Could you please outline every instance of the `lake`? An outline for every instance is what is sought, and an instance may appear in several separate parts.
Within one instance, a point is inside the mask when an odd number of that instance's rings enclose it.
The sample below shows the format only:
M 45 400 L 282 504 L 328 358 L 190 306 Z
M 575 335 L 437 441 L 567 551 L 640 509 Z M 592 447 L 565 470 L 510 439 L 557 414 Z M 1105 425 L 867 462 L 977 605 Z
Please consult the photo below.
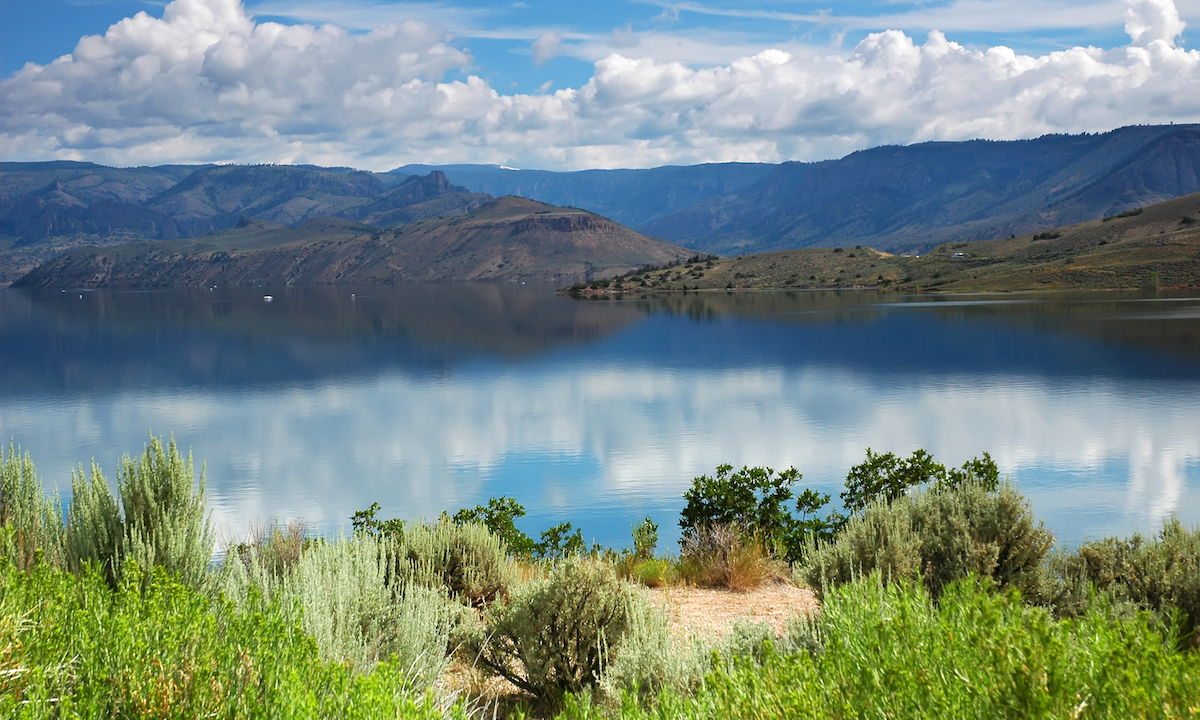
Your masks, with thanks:
M 241 539 L 254 524 L 301 517 L 322 533 L 348 529 L 351 513 L 379 501 L 383 517 L 427 518 L 506 494 L 529 509 L 518 525 L 532 536 L 554 523 L 570 519 L 590 541 L 626 546 L 631 524 L 650 514 L 660 525 L 661 549 L 677 541 L 681 494 L 695 477 L 725 463 L 800 469 L 803 484 L 837 495 L 848 469 L 863 459 L 866 447 L 905 454 L 922 447 L 955 466 L 987 450 L 1062 542 L 1156 529 L 1171 512 L 1190 525 L 1200 524 L 1200 295 L 1132 293 L 977 296 L 900 296 L 863 292 L 694 293 L 658 298 L 582 301 L 555 296 L 549 286 L 508 284 L 345 288 L 224 289 L 152 292 L 0 292 L 0 435 L 29 451 L 45 480 L 69 496 L 71 468 L 95 458 L 111 481 L 120 455 L 139 453 L 151 433 L 173 436 L 205 463 L 210 507 L 222 539 Z

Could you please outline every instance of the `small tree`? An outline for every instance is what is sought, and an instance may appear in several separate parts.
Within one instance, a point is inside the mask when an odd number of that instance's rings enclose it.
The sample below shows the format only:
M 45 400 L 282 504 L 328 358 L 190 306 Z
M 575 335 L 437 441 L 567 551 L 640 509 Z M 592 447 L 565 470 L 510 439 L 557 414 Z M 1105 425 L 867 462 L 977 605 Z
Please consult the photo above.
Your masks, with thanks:
M 526 515 L 526 509 L 514 499 L 503 496 L 490 498 L 486 505 L 478 505 L 472 509 L 461 509 L 453 515 L 452 521 L 456 524 L 481 523 L 505 542 L 510 553 L 517 556 L 529 557 L 535 552 L 537 543 L 515 526 L 515 519 Z

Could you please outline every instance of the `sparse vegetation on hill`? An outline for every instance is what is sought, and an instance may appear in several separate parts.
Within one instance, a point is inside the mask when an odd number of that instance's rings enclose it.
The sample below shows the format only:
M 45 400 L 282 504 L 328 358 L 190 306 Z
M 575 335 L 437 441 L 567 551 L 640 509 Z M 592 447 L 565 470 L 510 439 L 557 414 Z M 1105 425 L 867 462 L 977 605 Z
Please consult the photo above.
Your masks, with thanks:
M 203 486 L 177 449 L 152 438 L 140 461 L 123 460 L 119 500 L 75 499 L 65 517 L 56 497 L 47 497 L 32 461 L 12 447 L 0 463 L 0 705 L 4 717 L 320 718 L 554 716 L 566 718 L 845 717 L 869 713 L 898 718 L 1025 717 L 1197 717 L 1200 713 L 1200 650 L 1196 641 L 1200 532 L 1169 521 L 1157 539 L 1106 540 L 1050 555 L 1051 535 L 1034 523 L 1027 501 L 997 477 L 987 455 L 951 471 L 920 450 L 908 458 L 872 453 L 847 476 L 845 521 L 829 515 L 832 533 L 810 525 L 804 550 L 790 572 L 781 535 L 800 529 L 788 505 L 809 514 L 824 507 L 829 497 L 792 491 L 798 472 L 719 467 L 716 478 L 697 477 L 689 493 L 682 556 L 656 554 L 657 526 L 648 518 L 633 528 L 633 549 L 564 548 L 551 528 L 540 552 L 511 522 L 524 508 L 505 497 L 432 523 L 382 519 L 377 504 L 355 514 L 353 536 L 310 537 L 296 524 L 263 533 L 197 573 L 192 559 L 207 563 L 213 543 L 203 524 Z M 736 624 L 721 638 L 673 630 L 664 609 L 635 586 L 645 563 L 706 570 L 690 576 L 729 585 L 730 550 L 739 547 L 776 568 L 758 583 L 805 576 L 823 596 L 820 613 L 797 617 L 779 634 L 762 625 Z M 97 558 L 71 541 L 99 527 L 129 550 Z
M 1035 290 L 1200 287 L 1200 228 L 1194 219 L 1200 216 L 1200 192 L 1087 223 L 1032 234 L 979 242 L 953 242 L 940 245 L 922 255 L 896 255 L 861 246 L 840 248 L 815 248 L 718 259 L 695 258 L 663 268 L 644 268 L 610 280 L 577 284 L 567 291 L 578 297 L 705 290 L 869 288 L 910 292 L 965 292 Z

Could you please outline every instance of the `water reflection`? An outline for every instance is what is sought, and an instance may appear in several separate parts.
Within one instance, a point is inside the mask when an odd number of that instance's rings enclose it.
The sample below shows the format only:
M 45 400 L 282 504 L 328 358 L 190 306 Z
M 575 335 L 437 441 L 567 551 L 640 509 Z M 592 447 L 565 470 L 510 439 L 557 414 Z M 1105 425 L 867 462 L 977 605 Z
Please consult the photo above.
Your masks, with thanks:
M 1191 352 L 1197 299 L 1079 298 L 1065 302 L 887 302 L 845 294 L 740 295 L 647 302 L 581 303 L 509 287 L 485 286 L 474 297 L 442 288 L 381 293 L 373 310 L 332 291 L 281 293 L 268 310 L 252 295 L 230 298 L 227 313 L 214 313 L 209 301 L 168 294 L 87 298 L 77 311 L 65 300 L 3 293 L 0 432 L 25 445 L 47 478 L 66 487 L 71 465 L 94 457 L 109 469 L 121 453 L 138 451 L 149 431 L 168 432 L 206 461 L 215 519 L 227 537 L 241 535 L 255 520 L 302 517 L 332 531 L 374 500 L 403 517 L 429 517 L 503 493 L 517 497 L 531 510 L 522 527 L 531 532 L 568 518 L 601 542 L 625 542 L 630 523 L 649 513 L 659 519 L 667 543 L 689 479 L 723 462 L 798 467 L 809 484 L 836 494 L 848 467 L 862 459 L 865 447 L 902 452 L 921 447 L 956 465 L 986 449 L 1034 501 L 1035 509 L 1063 539 L 1153 529 L 1171 511 L 1190 523 L 1200 523 L 1200 364 Z M 1170 330 L 1147 334 L 1147 315 Z

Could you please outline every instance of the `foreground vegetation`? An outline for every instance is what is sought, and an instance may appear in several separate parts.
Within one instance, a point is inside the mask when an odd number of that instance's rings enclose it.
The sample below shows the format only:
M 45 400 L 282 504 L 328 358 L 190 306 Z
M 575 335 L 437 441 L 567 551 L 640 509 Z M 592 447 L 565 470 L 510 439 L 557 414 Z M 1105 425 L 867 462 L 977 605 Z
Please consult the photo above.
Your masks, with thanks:
M 530 539 L 514 523 L 525 510 L 512 498 L 499 498 L 428 523 L 381 519 L 378 504 L 354 514 L 352 536 L 312 537 L 299 522 L 271 528 L 210 562 L 214 540 L 205 511 L 204 482 L 174 445 L 152 439 L 141 456 L 120 462 L 113 494 L 99 467 L 74 474 L 69 507 L 47 494 L 31 460 L 10 447 L 0 471 L 0 717 L 337 718 L 529 716 L 596 717 L 1200 717 L 1200 531 L 1171 520 L 1156 538 L 1105 539 L 1062 552 L 987 455 L 951 469 L 921 450 L 907 457 L 872 452 L 850 471 L 837 507 L 829 496 L 799 488 L 799 471 L 724 467 L 694 480 L 679 521 L 684 535 L 679 555 L 658 553 L 655 521 L 637 523 L 629 550 L 584 547 L 580 531 L 565 523 Z M 747 621 L 720 638 L 672 631 L 670 617 L 638 585 L 696 584 L 741 589 L 769 582 L 800 582 L 814 588 L 823 602 L 817 616 L 796 618 L 782 635 Z

